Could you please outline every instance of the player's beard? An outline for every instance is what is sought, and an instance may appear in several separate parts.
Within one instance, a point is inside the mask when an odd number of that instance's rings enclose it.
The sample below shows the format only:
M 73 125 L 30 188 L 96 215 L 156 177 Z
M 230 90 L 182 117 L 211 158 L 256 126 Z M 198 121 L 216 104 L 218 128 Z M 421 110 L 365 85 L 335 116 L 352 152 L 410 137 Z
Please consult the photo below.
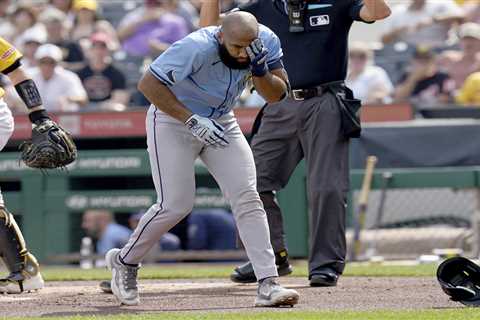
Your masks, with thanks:
M 243 70 L 248 69 L 250 65 L 250 61 L 240 62 L 229 53 L 225 45 L 221 44 L 219 44 L 219 55 L 221 60 L 227 67 L 232 69 Z

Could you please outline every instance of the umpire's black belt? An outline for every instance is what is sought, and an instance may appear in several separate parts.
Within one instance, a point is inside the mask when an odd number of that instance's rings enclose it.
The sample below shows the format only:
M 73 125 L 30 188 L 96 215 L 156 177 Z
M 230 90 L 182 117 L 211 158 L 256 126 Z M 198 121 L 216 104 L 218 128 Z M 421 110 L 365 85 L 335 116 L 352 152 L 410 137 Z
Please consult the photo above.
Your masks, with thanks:
M 291 98 L 297 101 L 301 101 L 309 99 L 320 96 L 327 92 L 327 91 L 333 87 L 340 88 L 340 87 L 344 87 L 344 82 L 342 81 L 333 81 L 335 82 L 331 82 L 320 85 L 315 87 L 304 89 L 293 89 L 291 92 Z

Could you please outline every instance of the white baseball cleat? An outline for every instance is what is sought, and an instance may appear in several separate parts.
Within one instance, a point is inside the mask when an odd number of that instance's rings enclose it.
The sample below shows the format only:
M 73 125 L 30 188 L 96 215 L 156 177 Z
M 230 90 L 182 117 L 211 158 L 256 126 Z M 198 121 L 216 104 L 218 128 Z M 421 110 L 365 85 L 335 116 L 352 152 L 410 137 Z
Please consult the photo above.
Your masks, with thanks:
M 36 291 L 44 287 L 44 281 L 39 270 L 39 265 L 35 257 L 31 253 L 27 253 L 24 264 L 20 271 L 11 272 L 7 277 L 0 279 L 0 293 L 15 294 L 19 294 L 23 292 L 27 292 Z
M 19 294 L 23 292 L 29 292 L 38 290 L 44 288 L 44 281 L 40 273 L 38 273 L 34 276 L 21 280 L 16 277 L 12 274 L 4 279 L 0 279 L 0 293 L 15 294 Z
M 112 292 L 121 303 L 127 305 L 138 305 L 140 301 L 137 286 L 137 275 L 139 267 L 127 266 L 119 261 L 119 257 L 120 249 L 111 249 L 106 254 L 105 258 L 108 269 L 112 271 L 111 288 Z
M 275 277 L 271 277 L 263 280 L 259 283 L 257 292 L 257 296 L 255 300 L 255 307 L 273 307 L 288 306 L 292 306 L 298 303 L 299 297 L 298 292 L 292 289 L 287 289 L 278 284 Z

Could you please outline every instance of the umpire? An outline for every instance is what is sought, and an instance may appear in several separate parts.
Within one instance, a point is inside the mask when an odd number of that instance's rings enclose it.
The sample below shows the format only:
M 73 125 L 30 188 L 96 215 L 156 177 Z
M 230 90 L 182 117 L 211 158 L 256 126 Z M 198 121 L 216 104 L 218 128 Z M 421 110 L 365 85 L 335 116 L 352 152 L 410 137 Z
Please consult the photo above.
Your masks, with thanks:
M 275 252 L 279 275 L 285 275 L 293 272 L 288 260 L 281 210 L 276 202 L 275 192 L 284 188 L 298 163 L 305 157 L 307 172 L 307 186 L 310 217 L 309 278 L 311 286 L 335 286 L 345 266 L 346 247 L 345 230 L 346 196 L 349 186 L 349 164 L 348 159 L 349 139 L 360 135 L 360 126 L 357 113 L 361 103 L 354 99 L 351 91 L 343 85 L 347 70 L 349 29 L 354 21 L 371 22 L 390 16 L 390 9 L 384 0 L 259 0 L 250 2 L 239 8 L 255 15 L 258 21 L 273 30 L 280 38 L 284 52 L 284 64 L 289 76 L 292 89 L 290 97 L 280 102 L 263 107 L 259 128 L 251 142 L 257 170 L 257 186 L 267 214 L 273 248 Z M 201 12 L 201 26 L 219 24 L 219 0 L 204 0 Z M 235 282 L 247 283 L 256 281 L 250 262 L 236 268 L 230 279 Z

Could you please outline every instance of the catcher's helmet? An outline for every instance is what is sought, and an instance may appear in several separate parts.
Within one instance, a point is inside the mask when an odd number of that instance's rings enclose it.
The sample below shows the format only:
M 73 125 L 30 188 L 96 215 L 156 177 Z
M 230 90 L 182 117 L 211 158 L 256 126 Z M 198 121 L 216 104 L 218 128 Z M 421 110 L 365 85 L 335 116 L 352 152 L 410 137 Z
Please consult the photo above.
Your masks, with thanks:
M 444 292 L 450 296 L 451 300 L 460 302 L 463 304 L 471 306 L 480 306 L 480 266 L 465 258 L 461 257 L 453 257 L 442 262 L 437 270 L 437 278 Z

